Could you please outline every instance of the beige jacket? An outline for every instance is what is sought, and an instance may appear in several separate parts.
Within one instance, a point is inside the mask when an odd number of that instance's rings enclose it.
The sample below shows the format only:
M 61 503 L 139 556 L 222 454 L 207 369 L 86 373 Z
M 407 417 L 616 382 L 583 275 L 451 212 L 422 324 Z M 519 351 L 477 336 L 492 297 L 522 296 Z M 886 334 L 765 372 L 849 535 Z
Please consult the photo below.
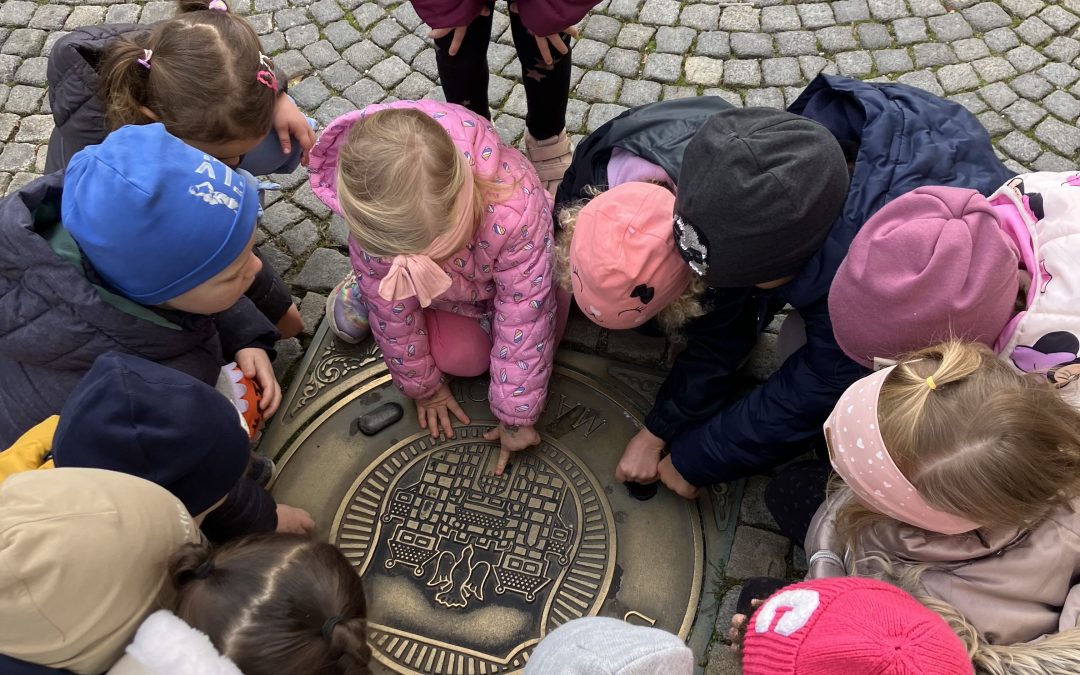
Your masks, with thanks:
M 848 492 L 831 496 L 815 515 L 804 544 L 810 561 L 809 579 L 857 573 L 868 577 L 882 574 L 882 564 L 866 557 L 878 554 L 893 562 L 895 574 L 908 565 L 925 563 L 930 566 L 920 579 L 927 594 L 955 606 L 991 644 L 1011 644 L 1029 641 L 1079 625 L 1080 605 L 1080 498 L 1052 513 L 1046 520 L 1030 530 L 995 530 L 985 528 L 964 534 L 951 536 L 932 533 L 888 519 L 878 521 L 861 533 L 857 566 L 835 529 L 835 517 Z

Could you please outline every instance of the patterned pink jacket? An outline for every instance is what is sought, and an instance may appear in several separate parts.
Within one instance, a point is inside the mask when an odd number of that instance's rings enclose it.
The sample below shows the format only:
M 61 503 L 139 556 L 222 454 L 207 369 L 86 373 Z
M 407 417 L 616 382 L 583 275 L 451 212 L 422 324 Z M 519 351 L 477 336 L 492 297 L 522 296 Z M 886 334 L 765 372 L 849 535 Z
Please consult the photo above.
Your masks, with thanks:
M 309 173 L 314 194 L 339 214 L 335 182 L 339 149 L 352 125 L 362 117 L 388 108 L 416 108 L 429 114 L 442 125 L 482 179 L 514 185 L 513 193 L 505 201 L 487 205 L 485 217 L 468 246 L 452 256 L 442 267 L 452 281 L 451 287 L 432 302 L 432 308 L 476 318 L 491 327 L 492 339 L 489 398 L 493 412 L 506 424 L 533 426 L 543 409 L 555 346 L 555 288 L 552 278 L 552 239 L 551 201 L 530 164 L 519 151 L 501 142 L 491 122 L 458 105 L 425 100 L 375 104 L 336 119 L 322 134 L 311 154 Z M 380 282 L 389 270 L 391 261 L 365 254 L 350 236 L 351 261 L 368 311 L 372 332 L 399 389 L 414 400 L 432 395 L 443 379 L 430 353 L 424 315 L 416 298 L 390 303 L 377 294 Z

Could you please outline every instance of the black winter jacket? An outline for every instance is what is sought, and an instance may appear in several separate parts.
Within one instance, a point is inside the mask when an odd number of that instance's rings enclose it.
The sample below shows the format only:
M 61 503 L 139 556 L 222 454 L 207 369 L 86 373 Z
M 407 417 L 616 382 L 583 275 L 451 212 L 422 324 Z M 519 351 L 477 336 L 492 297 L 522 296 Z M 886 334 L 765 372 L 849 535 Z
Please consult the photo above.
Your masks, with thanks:
M 698 486 L 734 480 L 777 465 L 804 451 L 845 389 L 866 371 L 844 355 L 834 338 L 827 305 L 829 286 L 854 236 L 865 221 L 893 198 L 922 185 L 944 185 L 971 188 L 989 194 L 1012 176 L 997 158 L 985 130 L 965 108 L 923 91 L 900 84 L 873 84 L 823 74 L 811 83 L 789 110 L 825 125 L 856 160 L 847 201 L 823 245 L 794 280 L 777 289 L 710 289 L 704 300 L 709 313 L 684 327 L 688 348 L 678 356 L 645 422 L 647 429 L 670 443 L 673 464 L 688 481 Z M 622 147 L 662 166 L 673 177 L 680 175 L 682 149 L 702 121 L 702 110 L 691 101 L 678 119 L 674 101 L 651 104 L 625 112 L 583 141 L 558 195 L 564 202 L 580 196 L 585 184 L 603 185 L 612 147 Z M 807 344 L 790 356 L 765 383 L 744 396 L 738 396 L 735 375 L 754 348 L 759 334 L 787 303 L 799 311 L 806 324 Z
M 108 291 L 93 269 L 85 262 L 60 224 L 63 174 L 54 173 L 37 180 L 0 201 L 0 413 L 0 447 L 7 447 L 27 430 L 50 415 L 58 414 L 70 391 L 99 355 L 109 350 L 128 353 L 181 370 L 213 386 L 221 368 L 242 347 L 259 347 L 271 352 L 279 333 L 245 296 L 224 313 L 212 317 L 146 307 L 132 303 Z M 66 237 L 68 257 L 60 255 Z

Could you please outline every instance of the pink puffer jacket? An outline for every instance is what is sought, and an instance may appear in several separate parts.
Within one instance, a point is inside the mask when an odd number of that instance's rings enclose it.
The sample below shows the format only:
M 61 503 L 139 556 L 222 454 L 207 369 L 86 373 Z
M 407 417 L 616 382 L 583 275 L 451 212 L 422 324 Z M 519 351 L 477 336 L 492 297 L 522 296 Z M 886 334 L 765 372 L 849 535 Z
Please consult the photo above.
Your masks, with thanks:
M 352 125 L 362 117 L 386 109 L 415 108 L 429 114 L 440 123 L 472 165 L 478 178 L 515 185 L 512 194 L 505 201 L 487 205 L 485 218 L 470 243 L 443 265 L 453 284 L 431 304 L 432 308 L 490 321 L 493 341 L 489 398 L 493 412 L 506 424 L 532 426 L 543 410 L 555 344 L 555 287 L 552 280 L 552 251 L 553 229 L 550 199 L 532 167 L 520 152 L 502 143 L 490 122 L 459 105 L 424 100 L 372 105 L 334 120 L 325 130 L 311 153 L 309 172 L 314 193 L 334 211 L 340 213 L 336 192 L 336 174 L 339 149 Z M 390 267 L 390 261 L 366 255 L 350 236 L 351 259 L 368 312 L 372 331 L 398 387 L 413 400 L 430 396 L 444 380 L 430 353 L 424 315 L 416 298 L 395 302 L 384 301 L 377 289 Z

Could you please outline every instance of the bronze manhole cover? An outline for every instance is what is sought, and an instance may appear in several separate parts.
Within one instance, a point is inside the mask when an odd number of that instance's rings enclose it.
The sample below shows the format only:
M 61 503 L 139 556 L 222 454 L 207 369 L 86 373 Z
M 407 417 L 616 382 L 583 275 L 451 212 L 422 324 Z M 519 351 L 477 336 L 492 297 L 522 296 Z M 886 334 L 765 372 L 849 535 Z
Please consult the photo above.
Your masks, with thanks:
M 615 464 L 662 379 L 648 370 L 574 353 L 558 354 L 547 406 L 539 425 L 543 443 L 530 451 L 516 454 L 501 478 L 492 473 L 499 449 L 481 437 L 491 424 L 484 379 L 457 381 L 452 387 L 473 423 L 456 427 L 455 438 L 433 438 L 418 427 L 412 404 L 397 391 L 372 344 L 354 348 L 335 342 L 322 328 L 262 445 L 263 452 L 275 449 L 280 469 L 272 490 L 279 500 L 311 510 L 321 534 L 341 548 L 362 576 L 370 599 L 370 638 L 378 672 L 487 674 L 520 672 L 538 640 L 562 623 L 582 616 L 605 615 L 678 633 L 702 656 L 714 629 L 716 574 L 729 553 L 738 498 L 720 486 L 692 504 L 662 490 L 642 501 L 613 479 Z M 360 420 L 387 403 L 401 404 L 406 414 L 370 437 Z

